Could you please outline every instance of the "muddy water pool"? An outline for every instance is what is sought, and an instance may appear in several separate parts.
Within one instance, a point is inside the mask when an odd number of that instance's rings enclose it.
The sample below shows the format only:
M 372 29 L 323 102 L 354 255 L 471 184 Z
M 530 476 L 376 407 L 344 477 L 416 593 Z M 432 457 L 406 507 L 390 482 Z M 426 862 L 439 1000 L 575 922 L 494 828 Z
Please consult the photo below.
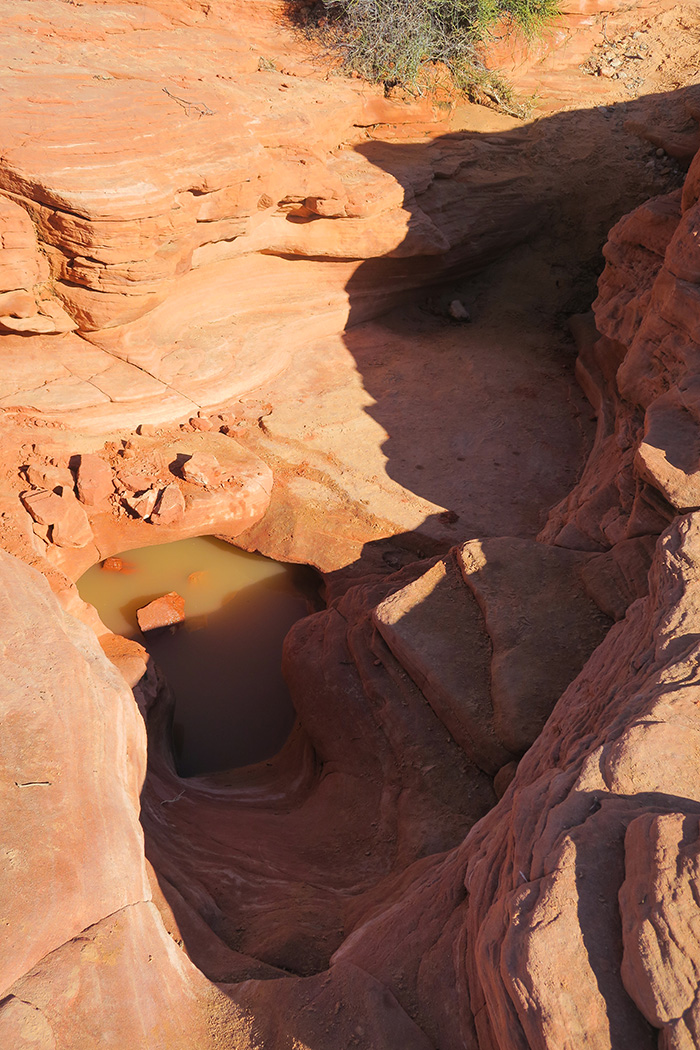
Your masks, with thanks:
M 292 624 L 318 606 L 316 575 L 305 567 L 287 566 L 240 550 L 211 536 L 134 550 L 121 555 L 124 571 L 106 571 L 99 565 L 93 567 L 77 582 L 80 595 L 95 607 L 104 623 L 114 632 L 141 641 L 165 674 L 175 698 L 174 751 L 179 774 L 186 776 L 232 768 L 269 758 L 279 750 L 291 730 L 296 715 L 280 669 L 282 642 Z M 136 609 L 173 590 L 185 599 L 185 623 L 175 628 L 141 634 L 136 621 Z

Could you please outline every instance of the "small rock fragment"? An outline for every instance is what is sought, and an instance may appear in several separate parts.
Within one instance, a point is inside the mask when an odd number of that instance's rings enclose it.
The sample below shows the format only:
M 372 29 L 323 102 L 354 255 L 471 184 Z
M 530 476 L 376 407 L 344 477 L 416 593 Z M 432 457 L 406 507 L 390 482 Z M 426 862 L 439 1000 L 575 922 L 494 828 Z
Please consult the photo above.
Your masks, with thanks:
M 143 633 L 176 625 L 185 621 L 185 599 L 176 592 L 170 592 L 151 602 L 137 611 L 137 619 L 139 627 Z
M 35 521 L 32 521 L 32 529 L 35 535 L 47 544 L 51 542 L 51 526 L 42 525 Z
M 101 564 L 101 569 L 108 572 L 122 572 L 124 568 L 124 563 L 122 559 L 116 556 L 112 556 L 105 559 Z
M 133 511 L 135 515 L 146 521 L 149 520 L 151 514 L 155 506 L 159 494 L 157 489 L 152 488 L 137 493 L 133 496 L 128 496 L 123 499 L 126 505 Z
M 79 457 L 76 479 L 78 497 L 83 504 L 93 506 L 108 499 L 114 491 L 112 471 L 109 465 L 96 454 L 84 454 Z
M 205 417 L 193 417 L 188 421 L 194 430 L 205 432 L 210 431 L 214 429 L 214 423 L 209 419 Z
M 172 482 L 161 491 L 151 517 L 151 521 L 155 524 L 166 525 L 172 525 L 178 523 L 185 514 L 185 501 L 179 486 Z
M 221 475 L 221 468 L 219 462 L 214 456 L 200 452 L 195 452 L 182 466 L 182 476 L 186 481 L 206 487 L 213 487 L 219 482 Z
M 449 315 L 452 319 L 460 321 L 469 322 L 471 319 L 469 312 L 460 299 L 455 299 L 450 304 L 448 310 Z

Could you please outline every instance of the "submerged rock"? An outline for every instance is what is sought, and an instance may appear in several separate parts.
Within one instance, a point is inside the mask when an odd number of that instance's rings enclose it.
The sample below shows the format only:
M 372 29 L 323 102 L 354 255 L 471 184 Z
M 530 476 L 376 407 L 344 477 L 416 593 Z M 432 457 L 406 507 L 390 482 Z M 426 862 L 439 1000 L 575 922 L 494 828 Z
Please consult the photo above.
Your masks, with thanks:
M 108 572 L 120 572 L 124 571 L 124 562 L 120 557 L 112 556 L 104 560 L 101 565 L 102 570 Z

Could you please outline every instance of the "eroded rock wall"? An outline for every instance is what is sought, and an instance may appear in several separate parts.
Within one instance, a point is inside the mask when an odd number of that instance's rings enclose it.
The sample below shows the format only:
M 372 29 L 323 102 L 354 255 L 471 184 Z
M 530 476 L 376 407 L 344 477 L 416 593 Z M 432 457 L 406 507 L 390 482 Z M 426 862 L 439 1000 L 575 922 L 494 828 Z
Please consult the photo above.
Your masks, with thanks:
M 611 233 L 595 312 L 601 336 L 581 334 L 580 375 L 599 414 L 599 435 L 580 484 L 552 515 L 540 541 L 588 560 L 583 574 L 591 593 L 618 621 L 559 700 L 545 726 L 522 759 L 502 801 L 469 834 L 462 845 L 425 871 L 416 866 L 414 882 L 385 911 L 356 929 L 334 958 L 363 967 L 388 985 L 438 1046 L 494 1048 L 695 1047 L 698 1041 L 697 982 L 698 729 L 697 571 L 700 531 L 694 488 L 699 452 L 693 396 L 697 368 L 695 240 L 698 160 L 692 164 L 683 192 L 653 200 L 622 220 Z M 451 1011 L 435 1009 L 436 987 L 458 988 Z M 519 567 L 503 583 L 513 599 Z M 421 932 L 408 933 L 416 913 L 422 915 Z M 646 597 L 646 566 L 656 544 Z M 516 603 L 527 618 L 527 601 Z

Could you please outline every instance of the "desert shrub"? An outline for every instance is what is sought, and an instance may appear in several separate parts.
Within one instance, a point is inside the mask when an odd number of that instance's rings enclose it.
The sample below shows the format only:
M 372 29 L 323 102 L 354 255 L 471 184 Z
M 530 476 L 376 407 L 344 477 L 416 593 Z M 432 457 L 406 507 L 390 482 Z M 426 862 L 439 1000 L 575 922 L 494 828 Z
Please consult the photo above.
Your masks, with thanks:
M 480 57 L 480 48 L 496 26 L 517 28 L 529 37 L 538 34 L 558 12 L 558 0 L 320 0 L 312 3 L 303 0 L 290 5 L 307 28 L 326 49 L 338 56 L 343 69 L 391 87 L 399 85 L 417 94 L 443 80 L 445 70 L 457 91 L 469 94 L 474 86 L 499 85 L 498 78 L 486 70 Z

